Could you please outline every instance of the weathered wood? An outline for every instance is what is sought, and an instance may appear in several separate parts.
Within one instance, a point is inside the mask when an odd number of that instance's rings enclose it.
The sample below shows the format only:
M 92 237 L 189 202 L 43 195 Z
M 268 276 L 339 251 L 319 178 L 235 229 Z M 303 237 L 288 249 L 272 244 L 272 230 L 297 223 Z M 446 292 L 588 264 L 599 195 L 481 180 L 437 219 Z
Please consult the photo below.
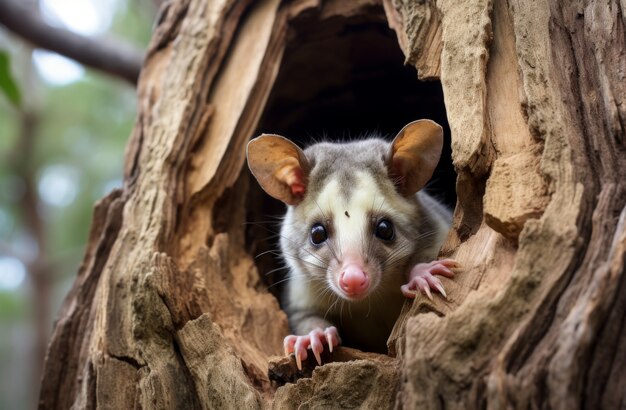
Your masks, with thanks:
M 541 173 L 548 182 L 550 199 L 540 219 L 526 219 L 515 249 L 495 232 L 495 241 L 464 241 L 453 233 L 447 248 L 473 272 L 481 263 L 482 279 L 478 290 L 469 294 L 459 308 L 442 319 L 432 315 L 415 316 L 407 320 L 403 367 L 402 405 L 433 408 L 443 401 L 446 407 L 508 407 L 597 408 L 624 402 L 624 390 L 617 388 L 615 380 L 625 380 L 623 357 L 617 340 L 624 331 L 623 317 L 626 302 L 613 293 L 624 286 L 623 224 L 617 221 L 625 212 L 624 179 L 624 81 L 625 61 L 622 10 L 616 2 L 575 7 L 546 2 L 530 5 L 495 1 L 492 17 L 493 25 L 478 45 L 484 49 L 470 54 L 473 65 L 446 58 L 446 5 L 442 5 L 444 21 L 442 67 L 442 79 L 451 123 L 478 124 L 478 130 L 489 125 L 492 133 L 487 144 L 495 148 L 496 162 L 513 160 L 515 153 L 530 155 L 541 145 Z M 471 157 L 490 161 L 475 141 L 483 141 L 476 130 L 453 128 L 453 141 L 463 149 L 452 154 L 460 167 L 459 185 L 474 179 Z M 490 56 L 486 71 L 487 95 L 488 115 L 462 94 L 450 94 L 451 90 L 476 90 L 476 77 L 462 75 L 462 71 L 480 64 L 486 54 Z M 532 172 L 523 183 L 516 177 L 508 180 L 519 200 L 534 192 L 536 204 L 546 192 Z M 474 209 L 472 195 L 459 192 L 456 220 L 457 233 L 467 208 Z M 510 56 L 510 43 L 515 43 L 516 70 L 507 70 L 500 53 Z M 448 69 L 457 71 L 455 88 L 447 86 Z M 503 177 L 495 165 L 487 183 Z M 488 199 L 503 207 L 507 195 Z M 519 93 L 519 97 L 502 95 L 506 87 Z M 461 252 L 468 248 L 481 256 L 469 258 Z M 468 44 L 477 37 L 465 26 Z M 481 223 L 474 237 L 491 228 Z M 466 113 L 449 110 L 464 103 Z M 594 36 L 585 36 L 590 27 L 598 28 Z M 498 194 L 487 189 L 486 196 Z M 611 337 L 604 329 L 611 326 Z
M 626 333 L 626 192 L 626 43 L 623 2 L 571 4 L 547 0 L 530 4 L 500 0 L 442 1 L 359 0 L 239 1 L 178 0 L 164 4 L 139 83 L 139 115 L 126 152 L 124 189 L 98 203 L 84 261 L 63 307 L 48 350 L 39 407 L 243 408 L 353 405 L 407 408 L 616 408 L 625 404 Z M 245 145 L 258 126 L 288 46 L 296 48 L 293 23 L 298 21 L 298 33 L 316 30 L 320 21 L 366 27 L 386 19 L 397 34 L 399 46 L 422 78 L 440 78 L 452 135 L 453 158 L 458 174 L 454 224 L 440 254 L 458 259 L 465 269 L 453 280 L 443 279 L 449 299 L 407 301 L 388 343 L 392 357 L 342 351 L 342 360 L 314 370 L 306 367 L 303 380 L 280 387 L 266 375 L 270 357 L 281 354 L 281 339 L 288 331 L 285 315 L 265 287 L 250 250 L 259 239 L 248 237 L 244 222 L 261 204 L 249 202 L 249 177 L 244 169 Z M 316 81 L 307 78 L 301 92 L 312 93 Z M 293 380 L 285 361 L 272 365 Z

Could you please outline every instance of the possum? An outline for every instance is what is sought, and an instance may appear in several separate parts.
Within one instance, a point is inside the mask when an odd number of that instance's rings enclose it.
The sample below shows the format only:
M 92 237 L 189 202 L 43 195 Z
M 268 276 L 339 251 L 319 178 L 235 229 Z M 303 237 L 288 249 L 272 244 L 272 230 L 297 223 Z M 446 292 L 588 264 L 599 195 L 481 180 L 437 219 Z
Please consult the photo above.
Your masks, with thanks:
M 310 350 L 321 366 L 321 353 L 342 344 L 377 352 L 386 352 L 386 343 L 406 298 L 414 298 L 418 291 L 432 299 L 431 289 L 447 297 L 438 275 L 452 278 L 458 263 L 451 259 L 435 260 L 450 227 L 451 211 L 420 189 L 429 181 L 439 160 L 443 144 L 443 129 L 431 120 L 419 120 L 406 125 L 391 143 L 377 137 L 345 143 L 317 143 L 303 150 L 286 138 L 276 135 L 264 134 L 250 141 L 247 148 L 248 166 L 261 187 L 270 195 L 286 204 L 287 210 L 280 229 L 281 254 L 289 270 L 285 308 L 293 334 L 284 337 L 285 354 L 294 353 L 298 369 Z

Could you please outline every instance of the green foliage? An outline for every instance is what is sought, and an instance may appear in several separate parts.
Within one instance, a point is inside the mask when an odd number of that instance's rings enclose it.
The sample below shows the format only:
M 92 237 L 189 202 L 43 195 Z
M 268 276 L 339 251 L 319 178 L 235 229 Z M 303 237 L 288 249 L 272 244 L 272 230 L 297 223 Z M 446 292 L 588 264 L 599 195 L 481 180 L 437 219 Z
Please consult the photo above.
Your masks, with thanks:
M 27 308 L 25 304 L 24 296 L 16 292 L 0 291 L 0 322 L 6 323 L 22 321 L 27 318 L 26 311 L 27 313 Z
M 146 48 L 149 42 L 151 36 L 151 32 L 150 28 L 157 10 L 155 10 L 155 4 L 153 0 L 135 0 L 126 2 L 120 9 L 115 19 L 111 30 L 117 34 L 120 38 L 124 38 L 139 47 Z
M 6 51 L 0 50 L 0 89 L 11 103 L 19 107 L 21 103 L 21 96 L 19 88 L 11 73 L 10 61 L 10 57 Z

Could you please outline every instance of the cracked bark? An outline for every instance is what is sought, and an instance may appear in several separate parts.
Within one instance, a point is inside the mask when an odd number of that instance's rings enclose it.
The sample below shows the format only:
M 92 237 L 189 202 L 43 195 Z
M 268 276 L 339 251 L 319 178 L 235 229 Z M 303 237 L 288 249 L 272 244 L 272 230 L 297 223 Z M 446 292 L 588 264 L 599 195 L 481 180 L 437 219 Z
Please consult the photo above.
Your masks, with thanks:
M 139 116 L 126 152 L 125 187 L 97 204 L 87 251 L 75 284 L 65 302 L 48 351 L 40 401 L 40 408 L 98 407 L 289 408 L 335 404 L 376 407 L 463 408 L 615 408 L 624 406 L 626 305 L 624 297 L 626 243 L 625 44 L 623 4 L 613 1 L 572 5 L 549 1 L 536 3 L 478 0 L 468 2 L 334 1 L 251 2 L 191 0 L 166 3 L 156 28 L 139 85 Z M 452 281 L 444 280 L 450 298 L 432 303 L 422 298 L 407 303 L 389 341 L 391 357 L 340 350 L 336 362 L 299 375 L 286 360 L 272 360 L 273 382 L 266 374 L 271 355 L 278 355 L 288 326 L 275 298 L 265 289 L 249 249 L 243 222 L 256 204 L 248 202 L 249 178 L 244 169 L 244 146 L 256 130 L 278 73 L 287 43 L 300 41 L 290 25 L 298 21 L 298 32 L 317 30 L 321 21 L 365 25 L 386 20 L 397 33 L 399 46 L 423 78 L 440 77 L 452 135 L 453 161 L 459 174 L 454 225 L 440 253 L 460 260 L 466 269 Z M 302 379 L 279 388 L 276 380 L 291 381 Z

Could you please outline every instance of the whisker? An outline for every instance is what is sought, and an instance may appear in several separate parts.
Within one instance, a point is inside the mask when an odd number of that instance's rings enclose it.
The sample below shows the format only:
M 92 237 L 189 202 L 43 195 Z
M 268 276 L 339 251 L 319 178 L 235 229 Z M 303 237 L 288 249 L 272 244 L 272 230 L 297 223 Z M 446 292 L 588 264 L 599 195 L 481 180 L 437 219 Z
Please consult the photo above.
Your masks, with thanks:
M 323 319 L 324 317 L 325 321 L 329 313 L 339 301 L 339 300 L 337 297 L 334 302 L 329 306 L 325 313 Z
M 283 266 L 276 268 L 269 271 L 264 274 L 266 276 L 268 276 L 272 274 L 273 273 L 283 270 L 287 270 L 290 269 L 286 266 Z
M 278 281 L 271 284 L 268 288 L 269 289 L 277 285 L 288 281 L 294 277 L 289 276 L 287 277 L 282 279 Z M 302 276 L 307 284 L 312 282 L 313 280 L 313 278 L 307 277 L 304 275 L 302 275 Z
M 277 218 L 273 220 L 269 220 L 249 221 L 245 221 L 241 224 L 244 225 L 249 226 L 253 226 L 257 225 L 262 226 L 266 224 L 275 224 L 282 221 L 282 217 L 275 217 Z
M 385 267 L 389 267 L 393 266 L 402 260 L 401 256 L 405 251 L 413 246 L 413 242 L 407 242 L 407 243 L 397 248 L 387 256 L 383 262 Z M 421 234 L 416 238 L 411 241 L 416 241 L 428 238 L 436 233 L 436 231 L 432 231 L 428 232 L 425 232 Z
M 280 256 L 281 252 L 274 249 L 270 249 L 270 250 L 265 251 L 258 254 L 253 258 L 256 259 L 257 259 L 267 254 L 271 254 L 275 256 Z
M 297 243 L 290 238 L 286 236 L 281 234 L 280 237 L 283 238 L 288 241 L 296 247 L 306 252 L 311 256 L 323 264 L 326 264 L 322 259 L 304 247 L 301 247 L 301 245 Z

